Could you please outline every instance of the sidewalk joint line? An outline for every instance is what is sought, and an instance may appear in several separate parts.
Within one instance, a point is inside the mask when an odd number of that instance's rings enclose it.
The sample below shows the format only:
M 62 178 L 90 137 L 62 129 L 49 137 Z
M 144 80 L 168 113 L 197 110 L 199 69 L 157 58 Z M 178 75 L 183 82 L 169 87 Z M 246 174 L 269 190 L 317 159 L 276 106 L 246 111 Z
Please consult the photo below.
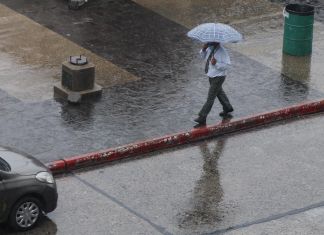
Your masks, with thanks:
M 137 212 L 120 201 L 116 198 L 110 195 L 103 190 L 90 183 L 87 181 L 76 175 L 72 172 L 72 176 L 79 180 L 80 182 L 97 192 L 109 199 L 121 207 L 125 209 L 136 216 L 137 217 L 143 220 L 149 224 L 156 230 L 160 233 L 164 235 L 173 235 L 172 233 L 168 232 L 166 228 L 163 227 L 156 224 L 147 218 L 143 215 Z
M 208 233 L 203 234 L 205 235 L 212 235 L 223 234 L 232 231 L 236 230 L 241 229 L 255 225 L 269 222 L 281 219 L 285 217 L 296 215 L 307 211 L 321 207 L 324 207 L 324 201 L 322 201 L 305 207 L 291 210 L 287 212 L 277 214 L 273 215 L 263 218 L 253 221 L 240 224 L 228 227 L 228 228 L 218 230 Z

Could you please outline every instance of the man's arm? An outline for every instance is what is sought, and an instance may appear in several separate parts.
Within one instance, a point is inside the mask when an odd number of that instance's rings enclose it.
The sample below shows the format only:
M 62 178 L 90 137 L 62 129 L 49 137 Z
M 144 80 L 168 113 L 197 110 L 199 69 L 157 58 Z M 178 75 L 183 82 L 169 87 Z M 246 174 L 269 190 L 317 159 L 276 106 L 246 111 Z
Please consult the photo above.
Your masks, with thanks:
M 210 62 L 212 65 L 216 66 L 216 69 L 222 71 L 226 70 L 228 68 L 229 64 L 223 62 L 217 61 L 217 59 L 213 56 Z
M 221 71 L 223 71 L 227 69 L 229 65 L 226 63 L 218 62 L 215 64 L 217 69 Z
M 204 44 L 202 49 L 200 50 L 200 54 L 202 58 L 203 59 L 207 58 L 206 57 L 208 46 L 207 44 Z
M 216 66 L 216 69 L 222 71 L 226 70 L 230 65 L 230 61 L 226 58 L 228 58 L 227 52 L 223 50 L 220 52 L 219 59 L 221 60 L 216 60 L 215 55 L 213 56 L 211 60 L 211 64 Z

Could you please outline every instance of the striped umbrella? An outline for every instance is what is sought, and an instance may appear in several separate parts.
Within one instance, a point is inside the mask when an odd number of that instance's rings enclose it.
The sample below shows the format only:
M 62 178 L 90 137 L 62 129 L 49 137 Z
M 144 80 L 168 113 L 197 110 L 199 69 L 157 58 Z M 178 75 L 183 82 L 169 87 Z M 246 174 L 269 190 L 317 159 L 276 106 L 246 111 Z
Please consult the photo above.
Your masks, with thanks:
M 219 23 L 205 23 L 200 25 L 199 25 L 188 32 L 187 35 L 189 37 L 200 41 L 204 43 L 212 42 L 227 43 L 235 43 L 241 41 L 243 38 L 241 34 L 240 33 L 230 26 L 225 24 Z

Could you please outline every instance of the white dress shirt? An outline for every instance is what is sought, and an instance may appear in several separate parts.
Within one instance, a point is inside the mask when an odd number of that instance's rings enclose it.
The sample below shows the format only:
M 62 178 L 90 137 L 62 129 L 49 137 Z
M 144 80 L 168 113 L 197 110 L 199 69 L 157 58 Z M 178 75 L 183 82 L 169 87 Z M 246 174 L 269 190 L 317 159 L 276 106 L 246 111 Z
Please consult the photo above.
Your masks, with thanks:
M 214 53 L 214 57 L 217 61 L 218 62 L 214 65 L 213 66 L 211 62 L 212 58 L 210 59 L 208 72 L 206 75 L 211 78 L 222 76 L 226 76 L 226 71 L 231 64 L 230 58 L 225 48 L 220 44 L 218 48 Z M 206 51 L 201 50 L 200 52 L 201 56 L 204 60 L 206 62 L 214 46 L 209 46 Z

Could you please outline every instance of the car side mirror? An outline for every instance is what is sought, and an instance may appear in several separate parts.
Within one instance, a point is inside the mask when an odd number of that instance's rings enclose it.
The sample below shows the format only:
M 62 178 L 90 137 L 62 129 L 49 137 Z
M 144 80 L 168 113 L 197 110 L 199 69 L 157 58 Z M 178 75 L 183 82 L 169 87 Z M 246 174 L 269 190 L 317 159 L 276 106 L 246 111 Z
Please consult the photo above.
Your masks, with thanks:
M 10 174 L 9 174 L 5 172 L 0 170 L 0 182 L 4 181 L 5 180 L 10 178 Z

